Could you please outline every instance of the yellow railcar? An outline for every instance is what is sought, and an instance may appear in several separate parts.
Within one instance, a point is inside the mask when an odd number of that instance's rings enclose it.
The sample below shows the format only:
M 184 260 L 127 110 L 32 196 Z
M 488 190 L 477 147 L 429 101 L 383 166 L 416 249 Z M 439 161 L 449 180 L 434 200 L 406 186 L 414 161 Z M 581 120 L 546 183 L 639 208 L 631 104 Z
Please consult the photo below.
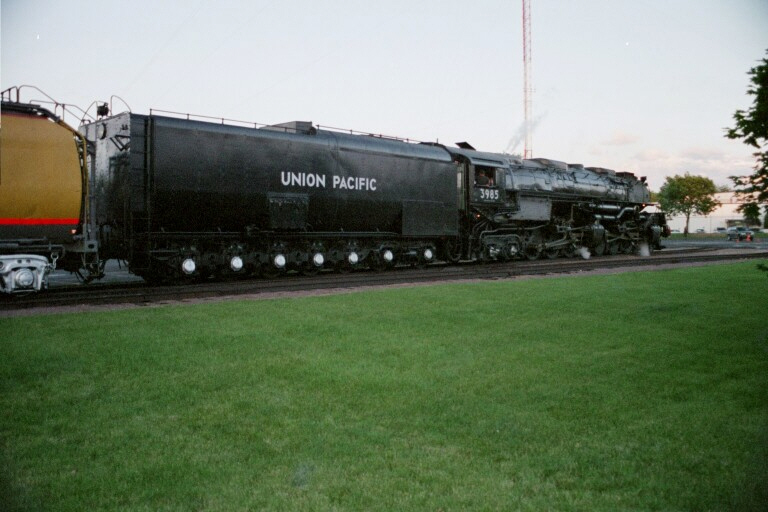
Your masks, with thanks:
M 85 223 L 87 186 L 86 148 L 84 138 L 49 111 L 37 105 L 4 101 L 0 117 L 0 292 L 8 293 L 23 290 L 38 290 L 45 287 L 47 275 L 56 265 L 57 260 L 64 262 L 81 250 Z
M 80 152 L 73 134 L 60 124 L 32 109 L 11 110 L 4 105 L 0 122 L 0 238 L 42 238 L 62 242 L 67 240 L 80 223 L 83 203 L 83 179 Z

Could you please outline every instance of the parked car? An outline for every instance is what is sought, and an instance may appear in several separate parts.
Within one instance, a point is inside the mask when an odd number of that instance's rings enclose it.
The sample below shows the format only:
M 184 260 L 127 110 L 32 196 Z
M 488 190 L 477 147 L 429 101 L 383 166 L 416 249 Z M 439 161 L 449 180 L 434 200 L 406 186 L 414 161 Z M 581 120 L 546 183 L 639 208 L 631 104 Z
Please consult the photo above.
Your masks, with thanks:
M 727 240 L 734 240 L 738 241 L 745 240 L 751 241 L 754 235 L 753 231 L 745 227 L 741 226 L 731 227 L 726 230 L 726 236 Z

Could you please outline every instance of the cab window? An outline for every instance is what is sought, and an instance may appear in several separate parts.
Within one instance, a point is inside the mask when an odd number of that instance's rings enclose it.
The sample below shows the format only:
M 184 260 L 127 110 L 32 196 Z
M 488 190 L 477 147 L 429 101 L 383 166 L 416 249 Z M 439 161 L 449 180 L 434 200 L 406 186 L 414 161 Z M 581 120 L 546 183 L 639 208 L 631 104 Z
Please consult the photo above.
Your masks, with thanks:
M 475 181 L 474 179 L 475 186 L 488 187 L 492 187 L 496 185 L 495 181 L 496 175 L 496 169 L 488 167 L 477 166 L 475 170 Z

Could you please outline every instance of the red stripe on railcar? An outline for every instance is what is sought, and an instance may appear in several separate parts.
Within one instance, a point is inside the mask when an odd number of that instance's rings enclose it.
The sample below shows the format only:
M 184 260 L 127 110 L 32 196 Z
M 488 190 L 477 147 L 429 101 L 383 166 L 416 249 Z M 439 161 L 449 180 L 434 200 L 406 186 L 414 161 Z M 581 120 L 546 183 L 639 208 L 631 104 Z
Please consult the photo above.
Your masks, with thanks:
M 75 225 L 79 223 L 79 218 L 0 218 L 0 225 Z

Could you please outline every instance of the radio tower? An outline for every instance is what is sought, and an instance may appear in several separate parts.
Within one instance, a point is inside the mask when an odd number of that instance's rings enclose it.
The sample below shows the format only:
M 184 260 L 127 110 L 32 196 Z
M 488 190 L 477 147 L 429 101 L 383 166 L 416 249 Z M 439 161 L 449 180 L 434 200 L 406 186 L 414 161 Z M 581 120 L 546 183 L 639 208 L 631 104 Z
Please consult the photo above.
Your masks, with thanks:
M 530 0 L 522 0 L 523 47 L 524 81 L 524 124 L 525 134 L 524 151 L 523 158 L 532 158 L 532 140 L 531 127 L 532 105 L 532 92 L 530 83 L 532 78 L 530 69 L 531 65 L 531 21 Z

